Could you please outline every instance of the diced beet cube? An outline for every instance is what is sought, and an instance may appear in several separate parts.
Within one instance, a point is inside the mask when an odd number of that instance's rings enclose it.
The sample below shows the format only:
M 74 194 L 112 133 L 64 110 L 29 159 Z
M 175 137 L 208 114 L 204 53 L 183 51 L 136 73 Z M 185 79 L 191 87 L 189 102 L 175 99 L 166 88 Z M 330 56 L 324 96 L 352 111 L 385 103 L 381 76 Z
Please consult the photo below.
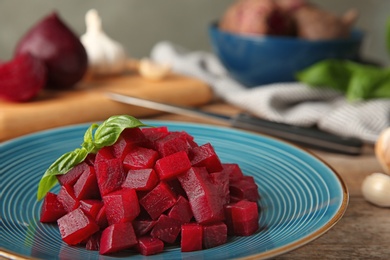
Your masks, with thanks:
M 61 217 L 65 215 L 67 212 L 64 208 L 62 204 L 58 201 L 57 196 L 56 194 L 49 192 L 48 192 L 45 197 L 42 205 L 40 217 L 40 222 L 46 223 L 55 222 Z
M 181 226 L 180 222 L 167 216 L 163 214 L 158 218 L 150 234 L 153 237 L 158 238 L 167 243 L 171 243 L 171 244 L 175 242 L 181 230 Z
M 167 135 L 168 135 L 168 128 L 165 126 L 158 126 L 160 127 L 155 127 L 143 128 L 141 129 L 144 135 L 147 139 L 153 143 L 154 143 L 154 141 Z
M 147 191 L 151 190 L 158 184 L 159 180 L 157 175 L 154 170 L 155 169 L 149 168 L 151 169 L 147 169 L 129 170 L 128 172 L 125 180 L 122 184 L 122 188 L 131 188 L 142 191 Z
M 134 220 L 133 223 L 134 230 L 138 238 L 139 237 L 146 235 L 152 229 L 155 224 L 156 221 L 154 220 Z
M 99 253 L 104 255 L 105 254 L 110 254 L 122 250 L 131 248 L 137 244 L 137 239 L 131 222 L 121 222 L 109 226 L 103 230 L 100 241 L 100 246 Z
M 169 210 L 168 217 L 178 220 L 181 224 L 188 223 L 192 219 L 193 215 L 190 204 L 187 199 L 181 196 L 180 195 L 178 199 L 177 200 L 175 205 Z
M 184 252 L 189 252 L 193 251 L 202 250 L 203 236 L 203 226 L 197 223 L 186 223 L 188 224 L 183 224 L 181 227 L 181 251 Z
M 191 163 L 185 151 L 180 151 L 182 152 L 175 153 L 157 160 L 155 165 L 155 169 L 159 176 L 160 180 L 172 179 L 173 178 L 185 172 L 189 169 L 191 168 Z
M 116 142 L 112 146 L 113 153 L 116 158 L 119 158 L 124 159 L 124 158 L 130 150 L 131 150 L 135 147 L 140 146 L 144 146 L 150 147 L 149 142 L 146 138 L 140 128 L 128 128 L 128 129 L 124 129 L 123 131 Z
M 100 197 L 100 193 L 94 168 L 93 166 L 88 166 L 83 173 L 76 182 L 73 187 L 74 193 L 77 199 L 81 200 L 86 199 L 99 199 Z
M 210 143 L 206 143 L 206 144 L 196 147 L 195 147 L 189 151 L 189 156 L 192 166 L 201 167 L 206 167 L 209 173 L 214 172 L 222 171 L 223 169 L 221 162 L 219 158 L 214 149 Z
M 142 147 L 135 147 L 135 148 L 128 152 L 123 161 L 125 168 L 130 169 L 138 169 L 153 168 L 155 163 L 159 157 L 159 156 L 158 152 L 152 149 L 150 149 Z
M 77 208 L 79 205 L 79 200 L 75 197 L 73 189 L 73 187 L 67 184 L 62 186 L 57 196 L 58 201 L 63 205 L 64 209 L 68 212 L 70 212 Z
M 96 153 L 95 160 L 95 164 L 102 161 L 107 161 L 115 158 L 112 146 L 106 146 L 99 149 L 100 150 Z
M 94 166 L 96 157 L 96 154 L 92 153 L 91 153 L 89 154 L 88 154 L 84 161 L 86 163 L 90 166 Z
M 164 243 L 162 240 L 148 236 L 143 236 L 145 237 L 141 237 L 138 239 L 138 243 L 136 247 L 137 251 L 141 254 L 146 256 L 155 254 L 160 253 L 164 250 Z
M 78 208 L 73 210 L 57 220 L 58 225 L 61 236 L 64 242 L 70 245 L 75 245 L 85 240 L 90 236 L 99 230 L 99 227 L 93 219 L 92 217 L 86 214 L 82 209 Z
M 251 235 L 256 232 L 259 227 L 258 220 L 259 215 L 258 214 L 258 207 L 257 203 L 245 200 L 238 201 L 240 202 L 225 205 L 226 222 L 225 222 L 228 228 L 228 234 L 230 235 L 247 236 Z
M 96 220 L 96 218 L 98 214 L 103 206 L 103 202 L 99 200 L 81 200 L 80 203 L 80 207 L 84 212 L 88 214 Z
M 121 137 L 125 139 L 128 144 L 131 144 L 132 147 L 139 146 L 143 147 L 150 148 L 152 147 L 151 142 L 146 138 L 144 134 L 140 128 L 127 128 L 121 133 Z
M 104 206 L 105 204 L 106 216 L 109 224 L 111 225 L 119 222 L 130 221 L 134 220 L 138 215 L 140 213 L 140 209 L 136 192 L 134 189 L 125 188 L 110 193 L 103 196 Z
M 188 154 L 189 146 L 185 137 L 179 132 L 171 132 L 166 136 L 156 140 L 154 144 L 156 149 L 159 153 L 161 157 L 165 157 L 172 154 L 182 151 L 184 151 Z
M 218 191 L 218 193 L 222 202 L 222 204 L 226 204 L 230 202 L 230 198 L 229 181 L 229 176 L 225 171 L 221 171 L 219 172 L 214 172 L 209 174 L 211 181 L 215 186 Z
M 103 205 L 99 211 L 95 219 L 101 230 L 105 229 L 108 225 L 108 222 L 106 212 L 105 206 L 103 203 Z
M 177 178 L 173 178 L 175 179 L 165 180 L 165 183 L 169 186 L 172 191 L 176 196 L 177 197 L 182 196 L 186 198 L 187 198 L 187 196 L 178 179 Z
M 244 175 L 241 170 L 238 164 L 234 163 L 223 163 L 222 165 L 223 169 L 222 171 L 226 173 L 229 177 L 229 180 L 233 181 L 236 180 L 240 179 L 245 176 Z
M 210 248 L 218 246 L 226 243 L 227 241 L 227 227 L 225 223 L 221 222 L 217 223 L 215 223 L 208 225 L 204 225 L 203 228 L 203 247 L 207 249 L 208 248 Z
M 97 251 L 99 251 L 100 246 L 101 232 L 99 231 L 95 233 L 88 238 L 86 244 L 85 248 L 88 250 Z
M 193 167 L 182 175 L 178 176 L 178 178 L 183 188 L 186 192 L 189 202 L 190 202 L 192 211 L 197 222 L 202 224 L 212 222 L 218 221 L 222 221 L 224 218 L 223 201 L 221 201 L 219 191 L 211 181 L 208 173 L 205 167 Z
M 95 170 L 97 178 L 99 190 L 100 190 L 101 196 L 103 196 L 107 194 L 120 188 L 122 183 L 126 177 L 126 173 L 123 167 L 121 159 L 112 159 L 105 161 L 100 161 L 95 164 Z
M 230 181 L 229 185 L 230 195 L 230 196 L 239 200 L 243 200 L 245 199 L 247 200 L 256 202 L 260 198 L 258 190 L 258 187 L 254 180 L 255 179 L 251 176 L 245 176 L 240 179 L 234 181 Z
M 176 197 L 165 182 L 160 182 L 154 189 L 149 192 L 138 201 L 142 206 L 148 213 L 152 219 L 156 219 L 165 211 L 172 207 L 176 202 Z
M 85 170 L 89 169 L 89 165 L 85 162 L 82 162 L 80 163 L 72 168 L 72 169 L 65 174 L 61 175 L 56 175 L 57 178 L 60 185 L 68 185 L 73 186 L 81 175 L 82 175 Z

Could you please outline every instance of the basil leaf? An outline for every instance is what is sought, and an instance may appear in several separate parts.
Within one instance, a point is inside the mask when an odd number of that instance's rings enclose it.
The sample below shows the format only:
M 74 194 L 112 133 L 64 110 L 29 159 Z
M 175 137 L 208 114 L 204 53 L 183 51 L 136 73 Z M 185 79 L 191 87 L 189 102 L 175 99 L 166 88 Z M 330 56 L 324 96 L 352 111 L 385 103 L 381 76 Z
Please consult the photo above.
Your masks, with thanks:
M 313 87 L 328 87 L 342 92 L 346 97 L 350 101 L 365 100 L 375 98 L 390 98 L 390 70 L 370 65 L 362 64 L 350 61 L 338 60 L 323 60 L 297 73 L 297 79 Z
M 56 185 L 57 181 L 56 175 L 65 174 L 75 166 L 83 161 L 87 157 L 88 153 L 87 149 L 83 148 L 78 148 L 73 151 L 66 153 L 56 160 L 46 171 L 42 177 L 39 183 L 37 195 L 37 199 L 40 200 L 45 196 L 48 191 Z
M 89 153 L 96 153 L 101 148 L 105 146 L 109 146 L 115 143 L 124 129 L 144 126 L 148 126 L 132 116 L 124 115 L 110 117 L 99 126 L 98 124 L 93 124 L 86 130 L 81 148 L 78 148 L 73 151 L 66 153 L 59 158 L 46 170 L 39 183 L 37 195 L 37 199 L 40 200 L 45 196 L 48 191 L 56 185 L 57 181 L 56 175 L 60 175 L 65 174 L 75 166 L 85 160 Z
M 92 124 L 87 130 L 85 133 L 84 137 L 84 141 L 81 146 L 85 148 L 89 153 L 93 152 L 95 149 L 95 147 L 93 137 L 93 129 L 94 131 L 97 127 L 98 129 L 98 124 Z
M 386 45 L 389 56 L 390 54 L 390 16 L 387 20 L 386 29 Z
M 331 87 L 342 92 L 346 92 L 350 78 L 351 74 L 350 70 L 348 66 L 345 61 L 336 60 L 332 59 L 328 59 L 317 63 L 301 71 L 296 74 L 296 78 L 300 81 L 305 83 L 311 86 L 326 87 Z
M 118 139 L 123 130 L 127 128 L 132 128 L 144 126 L 147 126 L 134 117 L 126 115 L 115 116 L 111 117 L 101 124 L 96 130 L 94 137 L 94 144 L 96 149 L 100 149 L 100 148 L 114 144 Z

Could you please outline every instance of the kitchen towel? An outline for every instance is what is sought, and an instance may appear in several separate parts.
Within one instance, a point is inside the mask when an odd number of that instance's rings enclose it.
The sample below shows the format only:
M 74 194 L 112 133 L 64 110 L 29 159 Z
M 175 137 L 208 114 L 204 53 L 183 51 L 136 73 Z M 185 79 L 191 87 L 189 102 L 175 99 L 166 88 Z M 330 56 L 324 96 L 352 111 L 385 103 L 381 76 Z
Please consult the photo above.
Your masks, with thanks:
M 255 115 L 268 120 L 306 127 L 315 126 L 324 131 L 347 137 L 356 137 L 369 143 L 374 143 L 382 130 L 390 126 L 390 99 L 377 99 L 355 102 L 348 102 L 341 92 L 326 88 L 312 88 L 300 82 L 277 83 L 249 88 L 245 87 L 233 79 L 227 72 L 214 54 L 203 51 L 192 51 L 167 41 L 156 43 L 151 52 L 151 59 L 159 63 L 170 64 L 174 72 L 202 80 L 209 84 L 217 97 L 231 104 L 241 108 Z

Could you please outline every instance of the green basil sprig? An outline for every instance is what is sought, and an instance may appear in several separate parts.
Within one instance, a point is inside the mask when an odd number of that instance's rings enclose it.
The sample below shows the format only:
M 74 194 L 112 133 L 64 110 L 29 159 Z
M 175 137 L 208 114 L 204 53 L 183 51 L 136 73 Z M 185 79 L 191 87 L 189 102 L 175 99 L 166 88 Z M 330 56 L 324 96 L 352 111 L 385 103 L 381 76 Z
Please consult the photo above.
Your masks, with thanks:
M 119 115 L 117 116 L 113 116 L 109 118 L 100 125 L 96 124 L 92 124 L 85 133 L 83 142 L 80 147 L 70 152 L 66 153 L 56 160 L 46 171 L 39 182 L 37 194 L 37 199 L 40 200 L 45 196 L 48 191 L 56 185 L 57 181 L 56 175 L 61 175 L 65 174 L 78 164 L 84 161 L 88 154 L 96 152 L 103 147 L 113 145 L 118 139 L 123 130 L 127 128 L 133 128 L 147 126 L 137 119 L 128 115 Z
M 296 77 L 300 81 L 305 83 L 313 87 L 323 87 L 332 88 L 339 91 L 344 94 L 349 101 L 366 100 L 376 98 L 390 98 L 390 68 L 381 68 L 376 66 L 357 63 L 352 61 L 331 59 L 327 59 L 319 62 L 297 73 Z

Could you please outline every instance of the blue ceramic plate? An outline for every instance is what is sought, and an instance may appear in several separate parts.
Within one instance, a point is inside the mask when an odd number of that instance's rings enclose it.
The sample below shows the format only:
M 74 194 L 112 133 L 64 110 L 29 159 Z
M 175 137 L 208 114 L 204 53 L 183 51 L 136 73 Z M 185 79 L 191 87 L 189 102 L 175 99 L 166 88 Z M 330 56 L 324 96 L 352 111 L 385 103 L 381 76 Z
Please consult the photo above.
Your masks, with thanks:
M 348 205 L 348 192 L 343 182 L 337 174 L 319 159 L 296 147 L 274 139 L 241 131 L 220 127 L 191 124 L 145 120 L 145 123 L 157 126 L 166 125 L 171 130 L 184 130 L 193 135 L 199 144 L 211 142 L 223 162 L 233 162 L 239 164 L 245 175 L 250 175 L 254 177 L 262 197 L 259 203 L 262 211 L 259 219 L 260 229 L 256 234 L 248 237 L 230 237 L 226 244 L 213 248 L 195 252 L 181 253 L 179 248 L 172 247 L 157 255 L 150 256 L 150 259 L 222 259 L 254 257 L 250 259 L 268 258 L 288 252 L 309 242 L 322 235 L 340 220 Z M 1 176 L 1 198 L 0 202 L 1 222 L 0 255 L 15 255 L 24 258 L 61 259 L 114 259 L 118 258 L 145 259 L 144 256 L 128 253 L 112 256 L 98 256 L 97 252 L 89 251 L 79 247 L 71 247 L 62 242 L 57 226 L 38 222 L 42 203 L 36 201 L 37 184 L 43 173 L 52 162 L 64 153 L 73 150 L 81 144 L 84 133 L 89 125 L 78 125 L 41 132 L 15 139 L 1 144 L 2 157 L 0 162 Z M 58 185 L 53 191 L 58 192 Z

